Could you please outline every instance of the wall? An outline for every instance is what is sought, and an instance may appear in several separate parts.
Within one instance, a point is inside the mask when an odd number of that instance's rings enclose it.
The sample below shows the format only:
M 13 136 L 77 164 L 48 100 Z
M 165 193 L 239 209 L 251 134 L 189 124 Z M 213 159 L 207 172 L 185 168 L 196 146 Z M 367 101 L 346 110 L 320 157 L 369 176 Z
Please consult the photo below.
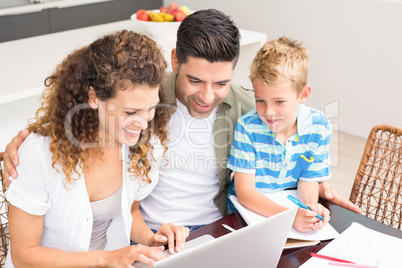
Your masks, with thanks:
M 190 0 L 171 1 L 165 0 L 164 5 L 174 2 L 186 5 L 193 10 L 208 8 L 220 9 L 231 16 L 240 28 L 253 30 L 267 33 L 268 39 L 287 36 L 303 41 L 310 50 L 310 69 L 309 82 L 312 87 L 313 91 L 308 104 L 313 107 L 321 109 L 330 108 L 330 116 L 333 123 L 337 124 L 340 131 L 366 138 L 371 128 L 378 123 L 386 123 L 402 127 L 402 48 L 402 2 L 363 0 L 267 0 L 263 1 L 253 0 L 246 1 L 234 0 L 206 0 L 202 1 Z

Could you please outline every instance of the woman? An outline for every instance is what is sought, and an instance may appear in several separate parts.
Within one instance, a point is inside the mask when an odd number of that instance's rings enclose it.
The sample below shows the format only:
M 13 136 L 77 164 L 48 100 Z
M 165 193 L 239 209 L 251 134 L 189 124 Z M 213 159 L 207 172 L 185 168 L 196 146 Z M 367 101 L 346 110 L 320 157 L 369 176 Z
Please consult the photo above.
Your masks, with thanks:
M 156 235 L 146 226 L 138 210 L 139 201 L 148 195 L 158 180 L 158 168 L 153 168 L 163 157 L 167 135 L 165 128 L 169 116 L 158 104 L 165 100 L 160 88 L 165 75 L 166 63 L 160 50 L 154 41 L 144 36 L 124 30 L 101 38 L 89 45 L 73 52 L 58 66 L 53 74 L 45 80 L 46 88 L 43 105 L 36 113 L 36 121 L 28 126 L 31 133 L 19 150 L 21 164 L 18 168 L 19 178 L 13 182 L 6 194 L 9 203 L 10 253 L 7 257 L 6 266 L 51 267 L 129 267 L 136 260 L 152 265 L 163 257 L 161 251 L 169 236 L 169 245 L 173 242 L 172 234 L 182 239 L 188 236 L 188 229 L 171 225 L 162 225 Z M 144 245 L 129 246 L 131 240 Z

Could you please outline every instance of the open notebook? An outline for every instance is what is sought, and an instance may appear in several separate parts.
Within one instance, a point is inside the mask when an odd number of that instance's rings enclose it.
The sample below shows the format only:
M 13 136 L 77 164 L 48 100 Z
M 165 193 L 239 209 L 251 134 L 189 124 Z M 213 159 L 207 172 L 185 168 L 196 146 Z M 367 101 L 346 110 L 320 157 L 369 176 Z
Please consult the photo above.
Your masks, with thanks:
M 285 248 L 297 247 L 316 244 L 323 240 L 333 239 L 339 236 L 339 233 L 328 223 L 319 231 L 312 230 L 308 232 L 300 232 L 292 227 L 289 233 L 287 242 Z M 246 208 L 240 204 L 236 196 L 231 196 L 230 198 L 234 205 L 245 221 L 249 225 L 259 222 L 265 218 L 265 217 L 254 212 Z M 298 206 L 289 200 L 287 197 L 289 194 L 294 196 L 294 197 L 298 198 L 297 190 L 286 190 L 284 191 L 279 191 L 274 193 L 266 194 L 266 196 L 275 202 L 283 206 L 290 208 L 298 208 Z

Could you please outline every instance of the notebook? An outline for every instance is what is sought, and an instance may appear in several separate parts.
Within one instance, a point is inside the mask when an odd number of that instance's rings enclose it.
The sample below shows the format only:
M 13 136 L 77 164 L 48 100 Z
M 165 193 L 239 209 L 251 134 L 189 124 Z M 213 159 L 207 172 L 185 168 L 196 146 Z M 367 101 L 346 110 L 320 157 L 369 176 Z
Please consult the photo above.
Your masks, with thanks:
M 300 246 L 313 245 L 318 243 L 322 240 L 326 240 L 333 239 L 339 236 L 339 234 L 328 222 L 320 231 L 312 230 L 308 232 L 300 232 L 292 227 L 289 233 L 289 238 L 294 240 L 288 240 L 293 243 L 288 243 L 285 248 L 300 247 Z M 247 224 L 252 225 L 261 221 L 267 217 L 258 214 L 246 208 L 240 204 L 236 196 L 231 196 L 230 199 Z M 294 196 L 294 197 L 298 198 L 297 190 L 285 190 L 272 193 L 265 195 L 273 201 L 283 206 L 290 208 L 298 208 L 298 206 L 289 200 L 287 197 L 289 194 Z
M 215 239 L 212 237 L 207 237 L 203 236 L 187 242 L 186 242 L 184 251 L 170 255 L 165 259 L 155 263 L 154 268 L 172 268 L 180 267 L 203 268 L 208 267 L 212 268 L 231 267 L 276 267 L 278 263 L 290 229 L 297 211 L 297 209 L 291 209 L 256 223 Z M 142 263 L 135 262 L 133 265 L 139 268 L 150 267 Z M 192 243 L 191 248 L 187 246 Z
M 332 241 L 318 252 L 319 254 L 327 256 L 351 261 L 356 263 L 353 267 L 377 267 L 381 268 L 390 267 L 401 267 L 401 259 L 400 254 L 402 246 L 402 239 L 385 234 L 369 228 L 358 223 L 353 222 L 340 236 Z M 337 267 L 329 264 L 329 260 L 312 257 L 299 268 L 314 268 Z

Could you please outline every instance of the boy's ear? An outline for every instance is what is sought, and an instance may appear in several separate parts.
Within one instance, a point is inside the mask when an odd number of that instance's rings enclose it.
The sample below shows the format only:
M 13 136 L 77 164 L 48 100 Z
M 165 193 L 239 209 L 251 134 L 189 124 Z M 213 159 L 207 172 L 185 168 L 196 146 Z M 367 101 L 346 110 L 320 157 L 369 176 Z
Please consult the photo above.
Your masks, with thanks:
M 310 95 L 311 91 L 311 86 L 307 85 L 308 86 L 303 87 L 300 93 L 300 104 L 304 104 L 308 99 Z
M 98 109 L 99 104 L 99 100 L 97 96 L 96 95 L 95 91 L 91 85 L 90 88 L 88 92 L 88 103 L 92 109 Z
M 179 66 L 176 53 L 176 49 L 174 47 L 171 52 L 171 61 L 173 73 L 174 72 L 177 76 L 178 72 L 178 64 Z

